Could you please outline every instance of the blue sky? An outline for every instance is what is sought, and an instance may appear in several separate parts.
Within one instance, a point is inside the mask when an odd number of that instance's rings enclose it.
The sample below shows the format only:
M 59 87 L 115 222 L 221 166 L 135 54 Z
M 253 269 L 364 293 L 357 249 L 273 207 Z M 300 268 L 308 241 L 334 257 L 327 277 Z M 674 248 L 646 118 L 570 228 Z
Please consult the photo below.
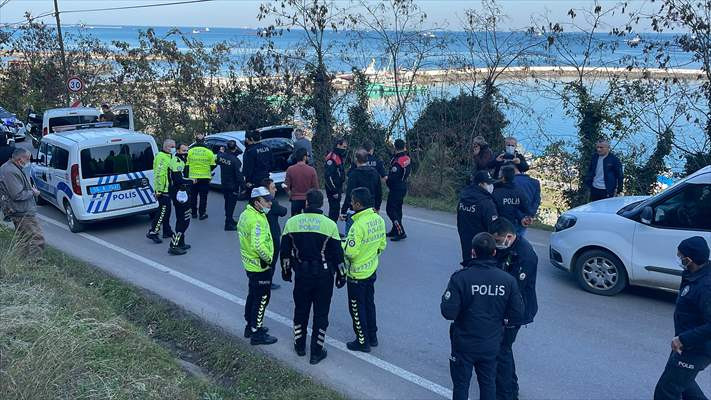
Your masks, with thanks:
M 212 2 L 133 10 L 71 14 L 67 14 L 62 17 L 63 23 L 73 24 L 81 22 L 89 24 L 118 25 L 222 27 L 259 27 L 267 24 L 256 19 L 261 1 L 245 0 L 218 0 Z M 499 3 L 509 17 L 504 28 L 515 29 L 530 26 L 532 16 L 539 16 L 547 12 L 552 20 L 565 20 L 567 11 L 571 8 L 591 8 L 594 2 L 581 0 L 499 0 Z M 481 7 L 480 1 L 460 0 L 422 0 L 417 2 L 427 14 L 429 23 L 457 31 L 465 9 Z M 25 11 L 30 11 L 34 16 L 53 10 L 53 0 L 11 0 L 0 11 L 0 23 L 14 22 L 22 20 Z M 91 8 L 114 7 L 169 2 L 166 0 L 59 0 L 60 10 L 74 10 Z M 649 0 L 630 0 L 632 7 L 652 10 L 658 7 Z M 619 1 L 600 0 L 599 2 L 604 8 L 613 7 Z M 625 19 L 620 16 L 614 16 L 608 22 L 616 25 L 624 23 Z M 53 17 L 43 19 L 48 23 L 53 23 Z

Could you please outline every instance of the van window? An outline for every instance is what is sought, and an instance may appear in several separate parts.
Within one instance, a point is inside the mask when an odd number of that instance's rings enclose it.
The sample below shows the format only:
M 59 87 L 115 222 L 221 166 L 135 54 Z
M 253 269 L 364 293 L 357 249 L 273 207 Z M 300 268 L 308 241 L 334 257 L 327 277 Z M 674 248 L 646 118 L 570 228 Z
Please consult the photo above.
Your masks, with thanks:
M 711 231 L 711 207 L 707 206 L 711 203 L 711 184 L 688 184 L 677 193 L 658 204 L 654 208 L 654 226 L 662 228 L 686 229 L 695 230 L 704 230 Z
M 69 161 L 69 152 L 66 150 L 57 146 L 51 146 L 53 147 L 50 164 L 49 164 L 52 168 L 65 171 L 67 170 Z
M 82 178 L 86 179 L 114 175 L 138 172 L 150 170 L 153 168 L 153 160 L 154 156 L 151 144 L 147 142 L 140 143 L 119 144 L 83 149 L 80 154 L 81 162 Z
M 46 166 L 47 164 L 47 158 L 48 146 L 46 142 L 42 142 L 40 145 L 37 156 L 39 165 Z
M 94 115 L 73 115 L 71 116 L 65 116 L 50 118 L 49 121 L 49 131 L 54 132 L 53 128 L 58 126 L 73 125 L 84 124 L 98 122 L 98 116 Z

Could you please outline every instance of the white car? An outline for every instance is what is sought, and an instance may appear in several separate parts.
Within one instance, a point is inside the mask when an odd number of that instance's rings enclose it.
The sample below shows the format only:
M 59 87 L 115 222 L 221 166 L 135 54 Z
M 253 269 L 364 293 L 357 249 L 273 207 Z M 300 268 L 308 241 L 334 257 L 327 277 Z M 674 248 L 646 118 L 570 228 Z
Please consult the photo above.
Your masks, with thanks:
M 550 240 L 550 260 L 553 265 L 573 274 L 582 288 L 592 293 L 604 295 L 616 295 L 628 285 L 642 286 L 678 292 L 682 267 L 678 265 L 677 246 L 683 240 L 692 236 L 702 236 L 711 244 L 711 166 L 706 166 L 655 196 L 635 197 L 619 197 L 597 201 L 569 210 L 560 216 Z
M 102 114 L 100 110 L 96 108 L 86 107 L 73 107 L 69 108 L 59 108 L 46 110 L 43 115 L 42 122 L 42 136 L 71 129 L 76 129 L 77 126 L 99 122 Z M 113 106 L 111 109 L 114 114 L 113 127 L 122 128 L 133 131 L 134 129 L 133 111 L 132 106 L 128 105 Z

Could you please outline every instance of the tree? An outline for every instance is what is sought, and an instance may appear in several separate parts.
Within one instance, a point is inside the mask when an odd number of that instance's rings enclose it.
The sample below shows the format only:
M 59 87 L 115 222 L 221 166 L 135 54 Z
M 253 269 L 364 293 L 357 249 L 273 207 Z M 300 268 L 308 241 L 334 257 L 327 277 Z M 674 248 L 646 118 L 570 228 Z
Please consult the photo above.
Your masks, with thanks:
M 380 159 L 387 159 L 387 150 L 386 143 L 388 136 L 386 129 L 381 125 L 373 121 L 373 118 L 369 110 L 369 101 L 367 89 L 370 82 L 367 76 L 357 69 L 353 69 L 354 82 L 353 89 L 356 96 L 356 102 L 348 108 L 348 114 L 350 129 L 348 136 L 349 143 L 353 144 L 360 145 L 369 140 L 374 143 L 377 154 Z

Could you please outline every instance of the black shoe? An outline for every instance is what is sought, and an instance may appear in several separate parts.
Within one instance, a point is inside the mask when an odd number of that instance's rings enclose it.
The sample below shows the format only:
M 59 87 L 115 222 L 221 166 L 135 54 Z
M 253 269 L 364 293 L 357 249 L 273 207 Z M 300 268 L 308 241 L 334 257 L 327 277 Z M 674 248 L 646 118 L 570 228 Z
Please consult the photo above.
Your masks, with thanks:
M 267 334 L 266 332 L 260 330 L 252 334 L 250 340 L 250 345 L 268 345 L 276 343 L 278 340 L 277 338 Z
M 315 365 L 327 357 L 327 351 L 323 348 L 320 352 L 315 354 L 313 352 L 310 356 L 310 361 L 309 361 L 311 365 Z
M 390 240 L 394 242 L 400 241 L 407 238 L 407 236 L 404 232 L 402 235 L 396 235 L 392 237 L 391 238 Z
M 225 231 L 235 231 L 237 230 L 236 226 L 230 225 L 225 225 L 224 230 Z
M 396 235 L 396 233 L 394 229 L 390 230 L 386 235 L 386 237 L 392 237 Z
M 369 343 L 370 347 L 377 347 L 378 345 L 378 341 L 377 337 L 372 337 L 369 339 Z
M 173 233 L 167 234 L 164 233 L 162 236 L 163 239 L 168 239 L 172 238 L 174 234 Z
M 159 234 L 151 233 L 150 232 L 146 234 L 146 237 L 154 242 L 154 243 L 159 244 L 163 242 L 163 240 L 157 235 Z
M 367 344 L 360 344 L 357 339 L 355 340 L 347 343 L 347 348 L 352 351 L 358 351 L 368 353 L 371 351 L 370 346 Z
M 191 248 L 191 245 L 187 244 L 182 244 L 184 245 L 180 245 L 179 247 L 184 250 L 187 250 Z
M 272 283 L 271 286 L 271 290 L 275 290 L 280 288 L 280 285 L 278 284 Z
M 250 327 L 248 326 L 246 326 L 244 332 L 244 336 L 245 338 L 249 338 L 252 336 L 252 332 Z M 269 330 L 269 328 L 265 327 L 263 327 L 259 329 L 266 334 Z
M 180 247 L 170 247 L 168 251 L 170 255 L 184 255 L 188 252 L 186 250 Z
M 207 214 L 203 214 L 199 216 L 199 220 L 204 220 L 208 218 L 208 215 Z
M 304 356 L 305 356 L 306 352 L 305 353 L 305 348 L 299 348 L 295 343 L 294 345 L 294 349 L 297 355 L 301 357 Z
M 198 217 L 197 212 L 192 212 L 191 215 L 192 219 L 197 219 Z

